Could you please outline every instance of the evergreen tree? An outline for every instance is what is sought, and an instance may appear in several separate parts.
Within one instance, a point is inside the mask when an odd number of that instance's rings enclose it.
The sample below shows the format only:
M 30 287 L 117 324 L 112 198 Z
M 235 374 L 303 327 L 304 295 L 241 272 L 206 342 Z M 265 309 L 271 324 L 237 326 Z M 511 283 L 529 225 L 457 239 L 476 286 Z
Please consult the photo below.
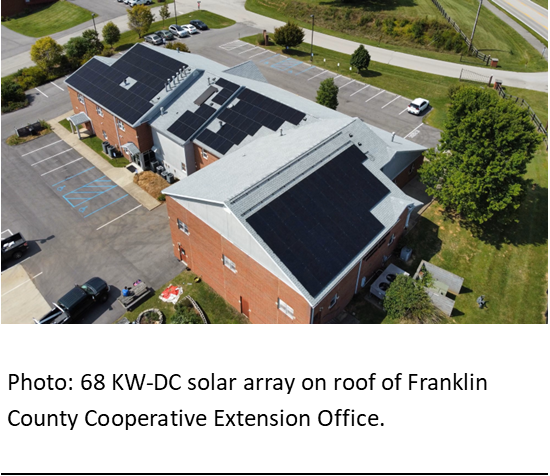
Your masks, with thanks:
M 351 57 L 350 65 L 355 68 L 359 72 L 363 70 L 367 70 L 369 66 L 371 58 L 369 53 L 364 46 L 365 45 L 360 45 L 354 52 Z
M 296 24 L 292 22 L 288 22 L 287 24 L 281 27 L 275 29 L 273 37 L 273 41 L 279 45 L 283 46 L 286 48 L 290 48 L 298 46 L 303 42 L 304 38 L 304 33 L 303 29 Z
M 335 83 L 333 78 L 328 78 L 320 83 L 320 85 L 317 94 L 316 102 L 332 109 L 336 109 L 338 105 L 338 97 L 337 99 L 339 88 Z

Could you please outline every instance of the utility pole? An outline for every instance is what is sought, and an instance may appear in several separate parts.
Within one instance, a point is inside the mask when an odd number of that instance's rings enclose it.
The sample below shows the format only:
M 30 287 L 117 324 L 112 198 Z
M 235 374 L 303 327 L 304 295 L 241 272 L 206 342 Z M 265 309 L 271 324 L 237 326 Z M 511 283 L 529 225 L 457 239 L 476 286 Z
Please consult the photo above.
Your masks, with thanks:
M 95 32 L 97 33 L 97 30 L 95 22 L 95 18 L 96 14 L 94 13 L 91 14 L 92 18 Z
M 479 4 L 477 13 L 470 40 L 469 51 L 470 51 L 473 44 L 473 40 L 475 31 L 477 24 L 480 12 L 482 5 L 483 0 L 479 0 Z
M 176 4 L 176 0 L 174 0 L 174 6 L 175 18 L 175 22 L 176 26 L 178 24 L 177 21 L 177 15 Z
M 311 49 L 310 60 L 312 63 L 313 59 L 313 44 L 314 26 L 314 14 L 310 15 L 312 19 L 312 27 L 311 44 Z

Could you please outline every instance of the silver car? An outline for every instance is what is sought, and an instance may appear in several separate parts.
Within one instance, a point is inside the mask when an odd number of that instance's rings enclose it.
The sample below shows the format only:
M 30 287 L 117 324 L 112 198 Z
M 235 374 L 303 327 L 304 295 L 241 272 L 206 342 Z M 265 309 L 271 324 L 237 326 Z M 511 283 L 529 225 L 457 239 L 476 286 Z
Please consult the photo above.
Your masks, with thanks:
M 184 28 L 180 25 L 170 25 L 169 27 L 169 31 L 170 31 L 176 36 L 182 38 L 190 36 L 189 32 Z
M 155 34 L 151 34 L 144 37 L 144 39 L 145 41 L 154 45 L 159 45 L 163 44 L 163 41 L 161 37 Z

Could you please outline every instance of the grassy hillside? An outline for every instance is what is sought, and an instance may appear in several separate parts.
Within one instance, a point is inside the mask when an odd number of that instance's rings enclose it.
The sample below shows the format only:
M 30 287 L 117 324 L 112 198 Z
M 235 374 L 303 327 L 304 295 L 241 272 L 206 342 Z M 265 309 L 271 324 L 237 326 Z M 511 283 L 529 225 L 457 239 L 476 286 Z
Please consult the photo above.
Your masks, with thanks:
M 311 28 L 311 14 L 315 14 L 315 30 L 343 38 L 396 51 L 452 62 L 461 62 L 483 66 L 479 60 L 469 57 L 462 57 L 451 34 L 455 32 L 448 25 L 431 0 L 397 0 L 350 3 L 337 0 L 246 0 L 246 8 L 257 13 L 284 21 L 291 19 L 306 28 Z M 482 9 L 474 43 L 487 54 L 500 59 L 499 68 L 516 71 L 546 71 L 548 66 L 535 49 L 511 28 L 486 9 Z M 471 31 L 477 10 L 477 0 L 441 0 L 442 5 L 468 35 Z

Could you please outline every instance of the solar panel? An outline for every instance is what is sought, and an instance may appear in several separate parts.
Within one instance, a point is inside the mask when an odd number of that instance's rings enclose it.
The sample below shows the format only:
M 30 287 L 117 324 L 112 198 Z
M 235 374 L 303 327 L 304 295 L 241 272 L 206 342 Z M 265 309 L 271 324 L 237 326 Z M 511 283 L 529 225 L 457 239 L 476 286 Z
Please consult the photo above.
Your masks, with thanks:
M 312 296 L 317 296 L 319 292 L 347 266 L 351 261 L 384 227 L 371 212 L 372 208 L 390 192 L 363 164 L 366 156 L 355 146 L 351 146 L 343 152 L 246 219 L 250 225 Z

